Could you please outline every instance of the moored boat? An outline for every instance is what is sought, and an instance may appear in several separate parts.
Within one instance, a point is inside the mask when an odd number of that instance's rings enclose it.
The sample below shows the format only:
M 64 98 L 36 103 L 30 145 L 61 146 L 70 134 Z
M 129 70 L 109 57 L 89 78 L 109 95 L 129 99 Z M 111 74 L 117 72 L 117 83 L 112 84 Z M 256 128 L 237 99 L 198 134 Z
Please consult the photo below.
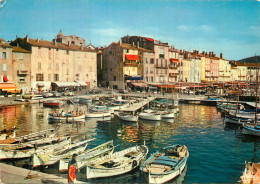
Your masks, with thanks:
M 156 121 L 160 121 L 161 119 L 161 115 L 160 113 L 156 113 L 152 110 L 147 110 L 144 112 L 139 113 L 139 115 L 138 115 L 140 119 L 149 120 Z
M 138 121 L 138 116 L 136 115 L 132 115 L 123 113 L 119 113 L 118 115 L 119 119 L 123 121 L 136 122 Z
M 149 183 L 164 183 L 173 179 L 177 176 L 181 174 L 185 167 L 189 154 L 187 147 L 184 144 L 183 146 L 179 145 L 174 145 L 172 146 L 166 147 L 153 154 L 140 166 L 140 170 L 144 172 Z
M 260 136 L 260 125 L 251 125 L 245 124 L 247 125 L 243 125 L 242 134 L 254 136 Z
M 46 100 L 48 101 L 43 101 L 43 105 L 45 106 L 52 107 L 57 107 L 61 104 L 60 101 L 54 100 Z
M 78 168 L 82 168 L 84 166 L 89 162 L 94 159 L 105 156 L 106 155 L 113 153 L 114 149 L 113 139 L 96 147 L 85 151 L 77 156 L 77 160 Z M 64 159 L 60 159 L 59 164 L 59 170 L 60 172 L 64 172 L 68 170 L 68 164 L 71 158 L 62 158 Z
M 239 181 L 243 184 L 259 184 L 260 182 L 260 163 L 254 163 L 249 162 L 245 163 L 245 169 L 242 176 L 240 177 L 241 181 Z
M 49 119 L 58 120 L 69 121 L 73 121 L 78 120 L 85 119 L 85 114 L 73 116 L 74 115 L 68 115 L 68 114 L 63 116 L 61 115 L 53 115 L 53 113 L 49 113 Z
M 140 166 L 140 165 L 146 158 L 148 152 L 148 148 L 144 145 L 140 145 L 142 146 L 136 146 L 117 152 L 114 153 L 100 158 L 95 159 L 88 163 L 86 167 L 86 175 L 87 179 L 96 178 L 108 177 L 115 176 L 127 173 Z
M 107 112 L 88 112 L 90 113 L 86 113 L 85 116 L 87 118 L 102 118 L 111 116 L 111 113 Z

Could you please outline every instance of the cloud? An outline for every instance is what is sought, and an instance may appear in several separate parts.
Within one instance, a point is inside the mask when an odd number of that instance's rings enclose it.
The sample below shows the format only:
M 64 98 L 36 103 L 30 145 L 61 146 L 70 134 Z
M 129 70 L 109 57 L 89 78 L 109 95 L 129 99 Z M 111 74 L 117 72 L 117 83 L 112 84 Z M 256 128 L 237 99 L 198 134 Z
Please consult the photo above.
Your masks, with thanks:
M 184 25 L 178 25 L 177 28 L 178 30 L 187 32 L 194 31 L 199 31 L 208 32 L 212 32 L 214 30 L 211 26 L 207 25 L 192 26 Z
M 177 26 L 177 29 L 181 31 L 188 31 L 189 30 L 189 26 L 185 25 L 181 25 Z

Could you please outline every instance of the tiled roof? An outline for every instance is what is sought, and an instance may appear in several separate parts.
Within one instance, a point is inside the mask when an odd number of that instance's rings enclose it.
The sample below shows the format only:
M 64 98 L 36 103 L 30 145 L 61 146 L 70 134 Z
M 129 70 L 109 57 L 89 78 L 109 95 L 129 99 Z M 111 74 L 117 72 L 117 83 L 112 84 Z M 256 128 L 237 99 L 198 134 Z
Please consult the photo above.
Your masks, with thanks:
M 18 52 L 29 53 L 31 52 L 20 47 L 13 47 L 13 52 Z
M 83 49 L 80 48 L 82 47 L 77 45 L 71 44 L 69 47 L 68 44 L 60 43 L 56 42 L 56 44 L 55 46 L 53 41 L 39 40 L 33 39 L 29 39 L 28 43 L 32 45 L 33 46 L 43 47 L 50 48 L 60 49 L 67 50 L 81 51 L 96 52 L 95 50 L 92 50 L 85 47 L 83 47 Z
M 4 42 L 0 43 L 0 45 L 1 47 L 12 48 L 12 46 Z

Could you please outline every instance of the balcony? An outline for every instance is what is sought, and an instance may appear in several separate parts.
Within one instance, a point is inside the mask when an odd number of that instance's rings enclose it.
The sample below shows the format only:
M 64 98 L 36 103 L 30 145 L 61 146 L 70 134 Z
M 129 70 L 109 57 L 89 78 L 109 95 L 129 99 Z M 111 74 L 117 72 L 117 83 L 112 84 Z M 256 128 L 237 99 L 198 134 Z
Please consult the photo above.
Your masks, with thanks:
M 169 69 L 177 69 L 177 66 L 169 66 Z
M 26 70 L 17 70 L 17 75 L 27 75 L 28 73 L 28 71 Z
M 169 73 L 169 77 L 177 77 L 179 74 L 180 73 Z
M 156 68 L 164 69 L 168 69 L 168 67 L 166 66 L 159 65 L 155 65 Z
M 124 66 L 129 66 L 138 67 L 138 63 L 130 63 L 126 62 L 125 61 Z

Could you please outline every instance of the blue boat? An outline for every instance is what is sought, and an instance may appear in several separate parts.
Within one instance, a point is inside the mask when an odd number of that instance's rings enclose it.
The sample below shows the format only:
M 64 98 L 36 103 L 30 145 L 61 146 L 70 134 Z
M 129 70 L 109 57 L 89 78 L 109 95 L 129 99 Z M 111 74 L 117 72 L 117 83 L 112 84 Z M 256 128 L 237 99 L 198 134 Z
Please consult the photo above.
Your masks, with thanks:
M 189 153 L 187 147 L 184 145 L 172 145 L 174 146 L 169 146 L 159 150 L 159 151 L 153 154 L 140 166 L 140 170 L 144 172 L 149 183 L 164 183 L 171 180 L 175 178 L 182 173 L 186 165 L 187 159 L 188 161 Z

